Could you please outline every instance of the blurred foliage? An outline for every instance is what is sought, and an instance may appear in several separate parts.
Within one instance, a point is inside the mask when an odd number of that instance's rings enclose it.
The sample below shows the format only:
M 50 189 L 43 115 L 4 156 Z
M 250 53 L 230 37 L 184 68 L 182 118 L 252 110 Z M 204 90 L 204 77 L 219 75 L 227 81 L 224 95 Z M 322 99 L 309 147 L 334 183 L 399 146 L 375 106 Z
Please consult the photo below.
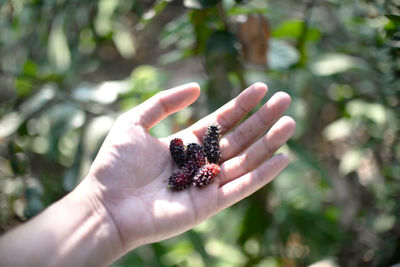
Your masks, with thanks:
M 204 90 L 197 104 L 165 120 L 151 131 L 156 136 L 165 136 L 187 126 L 224 103 L 252 82 L 263 81 L 269 85 L 269 96 L 280 89 L 292 95 L 292 104 L 288 114 L 295 118 L 298 126 L 294 137 L 282 150 L 290 154 L 293 162 L 276 180 L 252 196 L 184 234 L 172 239 L 138 248 L 112 266 L 302 266 L 322 262 L 330 266 L 387 266 L 400 262 L 400 144 L 399 140 L 400 88 L 400 1 L 378 0 L 273 1 L 249 0 L 120 1 L 115 0 L 84 1 L 13 0 L 0 2 L 0 228 L 4 231 L 30 218 L 71 190 L 85 174 L 102 142 L 117 115 L 143 101 L 164 88 L 188 81 L 198 81 Z

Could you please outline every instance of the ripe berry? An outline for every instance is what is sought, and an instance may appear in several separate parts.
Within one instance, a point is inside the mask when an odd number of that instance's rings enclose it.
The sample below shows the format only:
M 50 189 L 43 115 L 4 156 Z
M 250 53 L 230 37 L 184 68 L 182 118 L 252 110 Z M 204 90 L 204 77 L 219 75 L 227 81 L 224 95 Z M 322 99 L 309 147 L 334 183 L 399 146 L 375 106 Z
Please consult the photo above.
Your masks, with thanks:
M 200 168 L 206 164 L 206 158 L 203 149 L 200 144 L 194 143 L 192 143 L 187 146 L 187 165 L 189 165 L 194 168 L 195 172 L 196 171 Z
M 201 188 L 213 182 L 220 171 L 220 167 L 218 165 L 214 164 L 207 164 L 200 169 L 193 178 L 192 181 L 193 185 L 194 185 L 199 188 Z
M 167 188 L 170 188 L 174 190 L 182 190 L 189 187 L 192 181 L 193 172 L 189 169 L 185 167 L 180 169 L 176 172 L 171 175 L 168 180 L 168 184 Z
M 205 135 L 203 138 L 203 145 L 205 154 L 207 158 L 210 163 L 219 164 L 219 163 L 221 156 L 219 148 L 220 130 L 220 129 L 217 125 L 213 124 L 209 126 Z
M 170 141 L 170 143 L 169 150 L 170 148 L 170 153 L 175 162 L 177 163 L 179 167 L 183 167 L 185 165 L 186 161 L 186 152 L 185 147 L 181 138 L 176 138 Z

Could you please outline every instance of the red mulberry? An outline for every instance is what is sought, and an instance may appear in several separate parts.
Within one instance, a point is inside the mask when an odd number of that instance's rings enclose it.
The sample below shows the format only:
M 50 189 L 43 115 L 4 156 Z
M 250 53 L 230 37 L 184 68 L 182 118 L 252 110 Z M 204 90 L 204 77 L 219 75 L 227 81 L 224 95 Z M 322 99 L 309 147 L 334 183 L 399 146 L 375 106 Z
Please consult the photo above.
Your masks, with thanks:
M 220 171 L 220 167 L 218 165 L 214 164 L 207 164 L 200 169 L 193 178 L 192 181 L 193 185 L 194 185 L 199 188 L 201 188 L 213 182 Z
M 196 172 L 199 168 L 200 168 L 206 164 L 206 158 L 203 149 L 200 144 L 194 143 L 192 143 L 187 146 L 187 165 L 189 165 L 193 167 Z
M 174 190 L 182 190 L 189 187 L 192 181 L 193 173 L 190 169 L 184 168 L 179 169 L 179 170 L 169 177 L 168 181 L 168 185 L 167 188 L 170 188 Z
M 203 139 L 203 142 L 204 152 L 207 158 L 210 163 L 219 164 L 221 157 L 220 151 L 219 149 L 220 129 L 217 125 L 213 124 L 208 127 L 208 128 L 206 133 Z
M 186 150 L 184 145 L 182 139 L 178 138 L 176 138 L 170 141 L 170 143 L 169 150 L 170 148 L 170 153 L 172 157 L 179 167 L 183 167 L 185 164 L 187 159 L 186 158 Z

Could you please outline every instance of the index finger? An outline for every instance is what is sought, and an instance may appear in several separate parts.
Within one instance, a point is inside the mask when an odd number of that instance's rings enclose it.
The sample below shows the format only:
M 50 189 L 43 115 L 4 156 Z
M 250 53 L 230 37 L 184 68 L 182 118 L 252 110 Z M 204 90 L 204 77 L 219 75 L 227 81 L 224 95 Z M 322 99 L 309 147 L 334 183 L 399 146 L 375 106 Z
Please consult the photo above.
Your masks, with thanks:
M 138 119 L 138 123 L 148 130 L 160 121 L 169 115 L 178 111 L 186 107 L 194 102 L 198 97 L 200 93 L 200 86 L 196 83 L 189 83 L 171 89 L 162 91 L 157 94 L 135 108 L 132 109 L 125 114 L 129 117 Z
M 268 88 L 264 83 L 257 82 L 246 89 L 233 99 L 211 114 L 200 120 L 187 129 L 193 132 L 199 140 L 204 133 L 207 127 L 211 124 L 217 123 L 221 128 L 221 134 L 224 134 L 230 130 L 249 112 L 261 101 L 267 92 Z

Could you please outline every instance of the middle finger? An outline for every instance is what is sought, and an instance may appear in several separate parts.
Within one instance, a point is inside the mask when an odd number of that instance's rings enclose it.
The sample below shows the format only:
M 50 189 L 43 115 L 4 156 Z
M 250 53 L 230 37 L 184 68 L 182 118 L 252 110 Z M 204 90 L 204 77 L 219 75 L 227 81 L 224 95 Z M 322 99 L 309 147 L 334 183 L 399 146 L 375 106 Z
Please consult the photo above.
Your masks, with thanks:
M 271 97 L 266 104 L 265 104 L 255 113 L 231 132 L 221 139 L 220 144 L 221 154 L 222 156 L 221 163 L 237 155 L 243 151 L 254 142 L 281 116 L 290 105 L 290 96 L 283 92 L 278 92 Z

